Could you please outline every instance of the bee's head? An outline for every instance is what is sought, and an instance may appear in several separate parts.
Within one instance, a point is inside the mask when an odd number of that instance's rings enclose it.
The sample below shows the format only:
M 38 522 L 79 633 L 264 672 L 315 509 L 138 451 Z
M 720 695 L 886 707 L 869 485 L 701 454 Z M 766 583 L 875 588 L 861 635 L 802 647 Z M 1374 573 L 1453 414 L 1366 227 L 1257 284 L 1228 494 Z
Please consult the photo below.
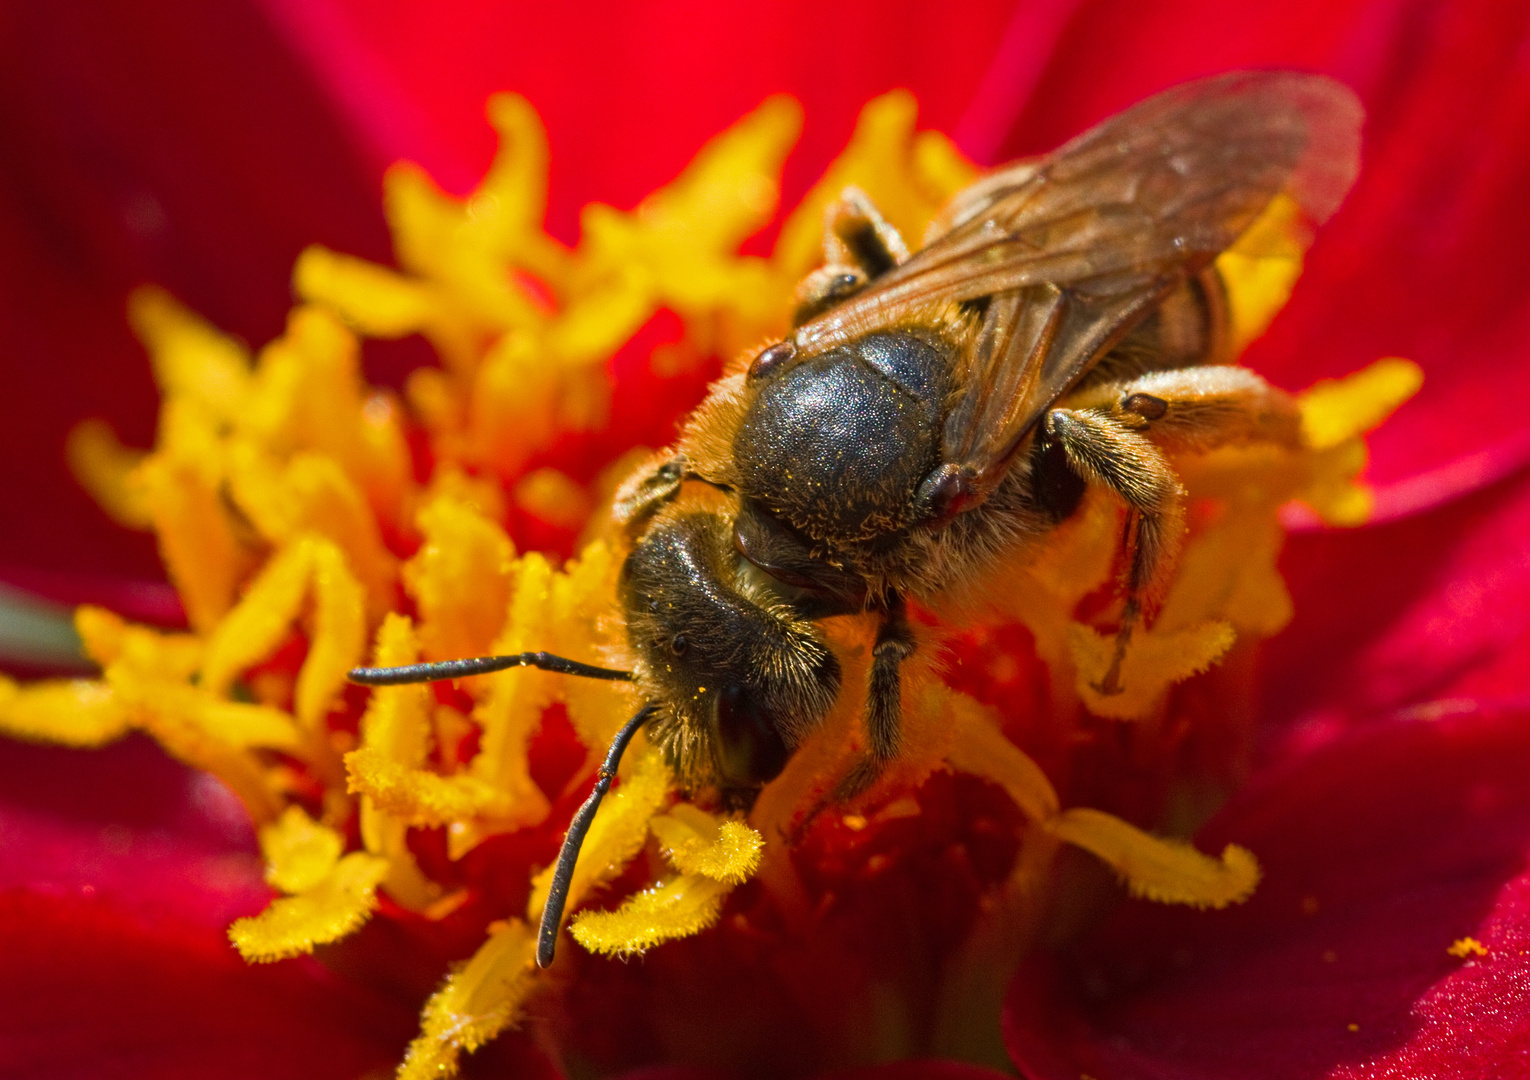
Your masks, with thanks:
M 801 740 L 820 722 L 838 696 L 840 666 L 811 623 L 796 616 L 785 605 L 759 596 L 740 572 L 728 522 L 722 515 L 702 510 L 666 510 L 627 558 L 621 580 L 628 636 L 638 656 L 637 677 L 663 709 L 649 729 L 683 780 L 714 778 L 722 789 L 755 789 L 778 775 Z

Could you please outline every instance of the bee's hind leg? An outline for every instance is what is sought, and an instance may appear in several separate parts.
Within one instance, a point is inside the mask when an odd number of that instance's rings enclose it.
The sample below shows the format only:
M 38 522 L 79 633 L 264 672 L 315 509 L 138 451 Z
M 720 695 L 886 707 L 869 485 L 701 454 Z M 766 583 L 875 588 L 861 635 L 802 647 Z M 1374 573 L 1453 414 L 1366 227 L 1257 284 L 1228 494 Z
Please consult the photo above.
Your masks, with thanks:
M 1295 448 L 1301 444 L 1300 415 L 1294 400 L 1245 368 L 1216 365 L 1151 372 L 1127 382 L 1101 384 L 1070 396 L 1067 407 L 1047 413 L 1042 438 L 1060 443 L 1069 466 L 1084 479 L 1105 485 L 1119 494 L 1129 507 L 1124 548 L 1131 554 L 1125 582 L 1126 598 L 1112 660 L 1097 689 L 1104 694 L 1120 693 L 1120 669 L 1132 634 L 1147 608 L 1161 598 L 1184 532 L 1183 491 L 1163 452 L 1202 452 L 1233 443 L 1267 443 Z
M 1294 398 L 1246 368 L 1227 365 L 1206 365 L 1147 373 L 1129 381 L 1097 385 L 1068 398 L 1069 408 L 1086 410 L 1150 440 L 1154 445 L 1169 452 L 1201 452 L 1231 444 L 1267 443 L 1297 449 L 1301 444 L 1301 414 Z
M 1125 599 L 1111 663 L 1096 689 L 1107 696 L 1121 693 L 1120 672 L 1131 637 L 1146 610 L 1161 597 L 1184 532 L 1183 490 L 1167 460 L 1151 441 L 1112 418 L 1092 409 L 1054 409 L 1045 417 L 1042 439 L 1062 448 L 1068 466 L 1086 481 L 1103 485 L 1118 494 L 1128 505 L 1124 546 L 1129 555 L 1124 584 Z
M 889 762 L 899 755 L 902 738 L 901 665 L 915 650 L 916 643 L 908 621 L 904 602 L 899 596 L 891 602 L 884 620 L 879 627 L 873 647 L 865 719 L 868 748 L 866 754 L 838 785 L 834 795 L 835 801 L 843 801 L 864 792 L 877 778 Z
M 905 261 L 909 255 L 907 245 L 898 230 L 886 220 L 860 188 L 846 187 L 839 198 L 825 209 L 824 265 L 804 278 L 797 288 L 793 325 L 799 326 L 853 295 L 871 281 Z

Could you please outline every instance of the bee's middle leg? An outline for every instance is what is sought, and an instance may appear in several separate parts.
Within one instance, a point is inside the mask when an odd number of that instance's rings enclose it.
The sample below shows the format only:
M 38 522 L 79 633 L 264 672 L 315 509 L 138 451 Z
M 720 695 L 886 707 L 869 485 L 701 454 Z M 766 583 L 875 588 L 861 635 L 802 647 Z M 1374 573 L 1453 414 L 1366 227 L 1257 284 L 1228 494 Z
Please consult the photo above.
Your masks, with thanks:
M 865 791 L 900 752 L 902 739 L 901 664 L 915 651 L 916 644 L 902 598 L 895 598 L 879 628 L 873 647 L 865 719 L 868 747 L 867 753 L 845 778 L 835 792 L 836 800 L 848 799 Z

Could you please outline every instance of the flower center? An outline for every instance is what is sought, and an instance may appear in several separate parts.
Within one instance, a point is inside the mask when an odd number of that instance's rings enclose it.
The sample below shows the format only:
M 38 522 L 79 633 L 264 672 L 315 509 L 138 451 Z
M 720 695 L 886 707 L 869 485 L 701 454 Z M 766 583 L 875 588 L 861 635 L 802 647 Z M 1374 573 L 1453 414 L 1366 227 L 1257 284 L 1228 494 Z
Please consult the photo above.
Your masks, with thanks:
M 796 104 L 775 98 L 708 145 L 682 175 L 629 213 L 591 205 L 575 249 L 541 231 L 547 140 L 526 101 L 499 95 L 489 105 L 502 149 L 483 185 L 463 201 L 448 197 L 410 165 L 389 171 L 386 200 L 400 266 L 391 269 L 315 247 L 300 256 L 288 332 L 253 356 L 156 289 L 135 293 L 130 310 L 165 397 L 157 445 L 146 454 L 125 449 L 100 424 L 81 426 L 69 450 L 79 477 L 118 521 L 155 532 L 191 629 L 171 634 L 82 608 L 77 624 L 101 679 L 22 686 L 0 681 L 0 731 L 86 747 L 140 728 L 180 759 L 221 778 L 250 811 L 278 898 L 229 932 L 248 960 L 277 961 L 343 939 L 373 915 L 467 928 L 481 944 L 429 999 L 401 1076 L 440 1075 L 511 1023 L 547 979 L 533 967 L 535 935 L 558 842 L 612 736 L 640 704 L 630 687 L 523 668 L 438 686 L 348 687 L 349 668 L 544 650 L 594 665 L 624 656 L 616 584 L 622 553 L 608 511 L 615 486 L 698 398 L 718 356 L 740 356 L 783 334 L 795 284 L 814 267 L 825 205 L 855 183 L 909 236 L 977 173 L 941 135 L 914 132 L 912 99 L 896 93 L 869 104 L 850 146 L 788 218 L 770 259 L 736 253 L 775 213 L 779 169 L 800 125 Z M 1235 784 L 1246 736 L 1249 650 L 1290 619 L 1290 601 L 1277 569 L 1281 508 L 1296 499 L 1329 523 L 1358 523 L 1367 512 L 1361 435 L 1418 387 L 1413 365 L 1389 360 L 1300 397 L 1304 447 L 1243 446 L 1174 458 L 1189 501 L 1189 532 L 1177 574 L 1154 617 L 1117 656 L 1122 505 L 1101 490 L 1008 571 L 985 610 L 956 624 L 915 612 L 924 647 L 906 675 L 902 756 L 850 806 L 830 798 L 858 758 L 872 640 L 863 619 L 826 620 L 846 691 L 745 817 L 692 803 L 640 737 L 589 832 L 570 887 L 573 937 L 592 953 L 624 957 L 708 930 L 734 971 L 775 970 L 812 1000 L 863 1018 L 887 1052 L 972 1051 L 971 1021 L 1043 933 L 1060 892 L 1081 896 L 1115 877 L 1133 896 L 1215 908 L 1246 899 L 1260 874 L 1254 855 L 1234 845 L 1208 856 L 1185 839 Z M 1221 261 L 1238 348 L 1259 334 L 1290 291 L 1308 238 L 1280 199 Z M 362 379 L 365 342 L 419 334 L 441 362 L 413 372 L 401 397 Z M 905 1046 L 912 971 L 928 972 L 936 1019 L 919 1046 Z M 901 896 L 940 932 L 915 942 L 887 916 Z M 624 971 L 584 957 L 576 971 L 597 987 Z M 928 954 L 895 978 L 887 950 L 906 946 Z M 830 938 L 841 972 L 808 993 Z M 1122 693 L 1101 692 L 1114 663 Z

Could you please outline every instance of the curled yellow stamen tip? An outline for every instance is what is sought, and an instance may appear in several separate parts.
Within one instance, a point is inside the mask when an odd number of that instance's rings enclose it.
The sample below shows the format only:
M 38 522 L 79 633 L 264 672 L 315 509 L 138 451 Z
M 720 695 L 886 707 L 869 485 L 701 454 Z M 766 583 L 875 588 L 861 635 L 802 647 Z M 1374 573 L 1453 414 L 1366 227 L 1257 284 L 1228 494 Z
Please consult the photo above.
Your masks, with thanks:
M 330 943 L 352 932 L 368 919 L 377 906 L 376 887 L 388 873 L 388 860 L 359 852 L 343 857 L 316 885 L 294 896 L 275 900 L 258 916 L 239 919 L 229 929 L 229 938 L 245 959 L 254 962 L 268 962 L 312 952 L 316 945 Z
M 1211 668 L 1233 644 L 1237 634 L 1229 623 L 1214 621 L 1180 630 L 1137 630 L 1131 638 L 1120 667 L 1118 693 L 1103 693 L 1100 687 L 1111 666 L 1116 648 L 1116 634 L 1102 634 L 1076 622 L 1069 627 L 1068 641 L 1077 671 L 1076 691 L 1088 709 L 1097 715 L 1114 719 L 1139 719 L 1151 713 L 1172 685 Z
M 1086 808 L 1067 809 L 1046 824 L 1049 833 L 1091 852 L 1117 872 L 1133 895 L 1163 903 L 1218 908 L 1245 901 L 1254 891 L 1260 876 L 1258 862 L 1250 852 L 1236 845 L 1226 845 L 1219 859 L 1207 856 L 1183 841 L 1153 837 L 1109 814 Z
M 702 874 L 683 874 L 671 881 L 632 896 L 616 911 L 583 911 L 576 917 L 571 931 L 575 939 L 588 950 L 601 954 L 622 957 L 638 955 L 657 944 L 699 933 L 715 923 L 723 902 L 732 886 Z
M 134 290 L 128 297 L 128 320 L 135 334 L 149 351 L 156 380 L 164 394 L 194 401 L 219 419 L 233 419 L 249 393 L 251 373 L 248 352 L 233 338 L 220 332 L 157 286 L 143 286 Z
M 318 886 L 337 864 L 344 849 L 344 838 L 336 831 L 312 820 L 299 806 L 287 807 L 278 820 L 259 829 L 260 844 L 267 862 L 266 881 L 287 894 L 303 893 Z
M 455 1075 L 461 1053 L 474 1051 L 513 1023 L 533 982 L 536 937 L 526 924 L 514 919 L 495 928 L 474 956 L 449 976 L 427 1002 L 421 1014 L 421 1033 L 410 1045 L 397 1080 L 434 1080 Z
M 65 447 L 66 460 L 72 475 L 112 519 L 129 528 L 143 530 L 152 527 L 152 516 L 143 489 L 134 481 L 134 472 L 146 457 L 145 451 L 129 449 L 120 442 L 111 426 L 102 420 L 86 420 L 75 426 L 68 435 Z
M 434 313 L 437 301 L 424 286 L 385 268 L 361 259 L 336 253 L 315 244 L 304 250 L 294 266 L 293 290 L 306 300 L 328 304 L 358 331 L 377 338 L 398 338 L 423 329 Z
M 764 839 L 757 831 L 740 821 L 719 819 L 689 804 L 679 804 L 667 814 L 654 818 L 649 825 L 666 857 L 675 868 L 683 873 L 703 876 L 734 886 L 747 880 L 759 866 Z
M 1423 380 L 1422 368 L 1408 360 L 1394 357 L 1377 360 L 1367 367 L 1341 379 L 1323 381 L 1310 388 L 1300 399 L 1303 433 L 1308 445 L 1315 450 L 1329 450 L 1347 440 L 1374 429 L 1421 388 Z

